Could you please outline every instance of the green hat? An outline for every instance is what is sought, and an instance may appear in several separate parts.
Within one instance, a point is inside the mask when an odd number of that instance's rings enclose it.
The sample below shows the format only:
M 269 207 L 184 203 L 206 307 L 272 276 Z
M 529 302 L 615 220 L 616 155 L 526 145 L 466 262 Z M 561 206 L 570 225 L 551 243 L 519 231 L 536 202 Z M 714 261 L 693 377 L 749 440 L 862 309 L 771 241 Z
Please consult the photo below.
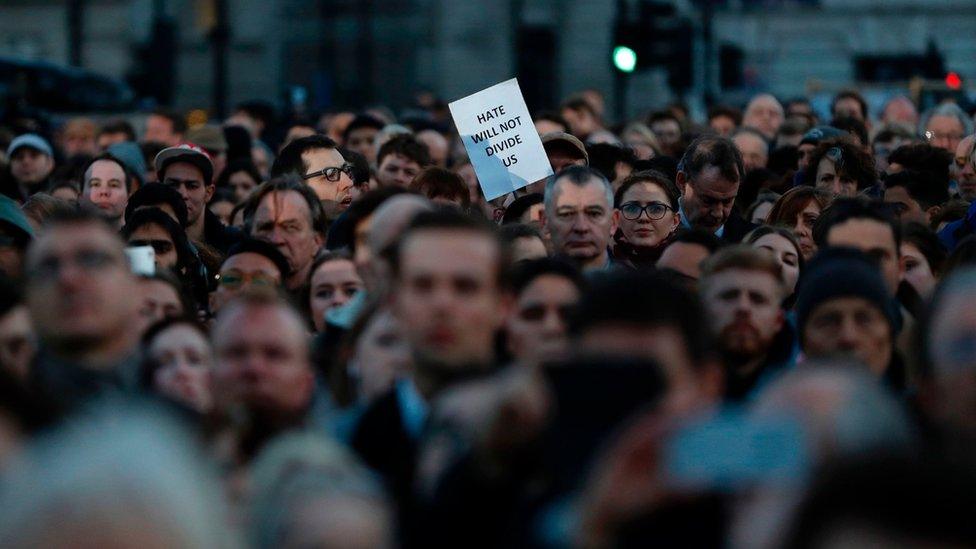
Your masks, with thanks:
M 18 204 L 10 198 L 0 194 L 0 222 L 21 233 L 24 241 L 28 241 L 34 238 L 34 234 L 33 229 L 29 223 L 27 218 Z

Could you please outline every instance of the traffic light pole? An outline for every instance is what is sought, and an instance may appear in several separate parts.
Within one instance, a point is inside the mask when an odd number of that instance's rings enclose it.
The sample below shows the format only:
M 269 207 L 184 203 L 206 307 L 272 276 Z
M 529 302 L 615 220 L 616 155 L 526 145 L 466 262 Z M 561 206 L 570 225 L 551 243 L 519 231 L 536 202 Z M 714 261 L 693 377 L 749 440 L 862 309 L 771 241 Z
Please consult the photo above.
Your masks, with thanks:
M 629 82 L 629 75 L 621 71 L 614 71 L 614 81 L 613 86 L 615 110 L 615 115 L 617 123 L 622 122 L 626 119 L 626 112 L 627 90 Z

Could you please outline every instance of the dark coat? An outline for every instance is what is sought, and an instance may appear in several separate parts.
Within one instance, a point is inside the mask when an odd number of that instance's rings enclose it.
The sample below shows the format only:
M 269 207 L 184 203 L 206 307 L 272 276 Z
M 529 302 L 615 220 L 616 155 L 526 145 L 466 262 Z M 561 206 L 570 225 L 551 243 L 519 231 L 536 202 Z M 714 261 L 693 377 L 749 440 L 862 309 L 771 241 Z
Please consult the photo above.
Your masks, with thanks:
M 745 236 L 759 225 L 751 223 L 743 218 L 735 212 L 732 212 L 724 225 L 724 231 L 721 238 L 724 242 L 731 243 L 740 243 Z

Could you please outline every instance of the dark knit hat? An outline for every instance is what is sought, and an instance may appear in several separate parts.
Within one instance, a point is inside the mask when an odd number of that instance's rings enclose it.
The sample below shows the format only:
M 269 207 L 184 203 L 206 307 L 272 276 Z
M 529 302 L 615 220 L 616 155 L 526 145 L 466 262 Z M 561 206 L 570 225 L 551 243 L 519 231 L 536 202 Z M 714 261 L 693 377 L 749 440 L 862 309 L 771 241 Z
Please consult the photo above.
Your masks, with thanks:
M 816 145 L 825 140 L 847 135 L 847 132 L 831 126 L 818 126 L 811 129 L 804 134 L 799 145 L 808 144 Z
M 862 298 L 874 305 L 888 320 L 894 335 L 901 329 L 901 318 L 897 302 L 889 294 L 877 264 L 863 252 L 852 248 L 830 247 L 821 251 L 807 264 L 800 281 L 796 304 L 797 323 L 802 341 L 805 325 L 811 312 L 817 307 L 827 301 L 843 297 L 857 297 Z

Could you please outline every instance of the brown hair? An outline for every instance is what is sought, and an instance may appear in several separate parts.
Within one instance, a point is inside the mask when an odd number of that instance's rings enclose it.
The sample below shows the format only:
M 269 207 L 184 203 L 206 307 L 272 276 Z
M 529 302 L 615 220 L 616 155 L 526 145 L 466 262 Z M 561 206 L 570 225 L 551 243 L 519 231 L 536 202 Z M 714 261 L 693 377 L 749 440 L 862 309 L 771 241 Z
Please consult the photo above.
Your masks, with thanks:
M 822 211 L 830 205 L 832 198 L 828 192 L 811 186 L 800 186 L 792 189 L 783 194 L 774 204 L 766 219 L 766 224 L 777 225 L 794 226 L 798 214 L 804 210 L 810 202 L 816 202 Z
M 701 271 L 700 284 L 703 289 L 707 286 L 711 277 L 726 270 L 737 269 L 769 273 L 780 285 L 780 291 L 784 291 L 782 287 L 782 269 L 779 263 L 772 255 L 746 244 L 738 244 L 721 249 L 704 260 L 701 265 Z
M 409 185 L 409 190 L 417 192 L 430 199 L 441 198 L 458 202 L 462 209 L 467 210 L 470 206 L 470 193 L 464 180 L 456 173 L 446 169 L 437 167 L 428 167 L 419 173 Z

